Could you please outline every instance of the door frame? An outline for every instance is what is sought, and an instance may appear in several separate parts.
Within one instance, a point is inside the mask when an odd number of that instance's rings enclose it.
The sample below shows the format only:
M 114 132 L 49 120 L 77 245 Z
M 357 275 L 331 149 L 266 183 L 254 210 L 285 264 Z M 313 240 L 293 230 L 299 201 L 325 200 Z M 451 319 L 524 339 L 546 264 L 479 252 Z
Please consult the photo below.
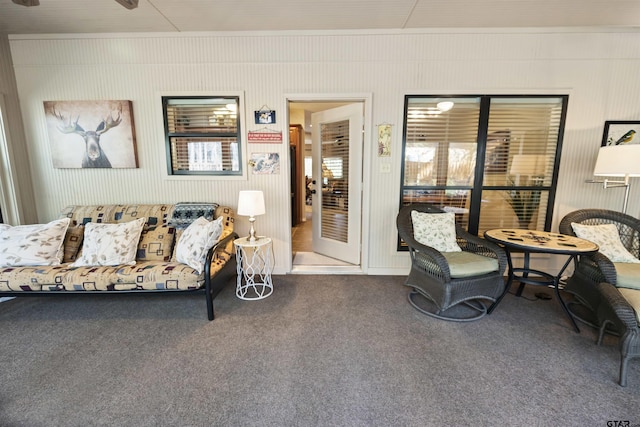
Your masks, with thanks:
M 343 102 L 347 103 L 361 102 L 363 106 L 363 120 L 362 175 L 361 180 L 362 192 L 361 201 L 362 205 L 360 218 L 361 234 L 361 262 L 357 272 L 366 274 L 368 270 L 369 235 L 370 219 L 370 197 L 371 191 L 369 178 L 371 171 L 371 160 L 375 147 L 377 153 L 377 144 L 372 144 L 372 126 L 371 113 L 372 93 L 362 93 L 346 94 L 342 93 L 316 94 L 285 94 L 284 107 L 287 129 L 290 123 L 289 102 Z M 292 244 L 292 234 L 291 227 L 288 227 L 286 271 L 291 274 L 293 266 L 292 257 L 293 253 Z M 317 274 L 337 273 L 338 268 L 333 271 L 313 271 Z M 289 195 L 291 191 L 290 175 L 287 181 Z M 287 220 L 291 225 L 291 215 L 290 208 Z M 287 165 L 289 162 L 289 152 L 287 148 Z M 287 131 L 287 145 L 290 144 Z M 355 273 L 353 270 L 348 273 Z

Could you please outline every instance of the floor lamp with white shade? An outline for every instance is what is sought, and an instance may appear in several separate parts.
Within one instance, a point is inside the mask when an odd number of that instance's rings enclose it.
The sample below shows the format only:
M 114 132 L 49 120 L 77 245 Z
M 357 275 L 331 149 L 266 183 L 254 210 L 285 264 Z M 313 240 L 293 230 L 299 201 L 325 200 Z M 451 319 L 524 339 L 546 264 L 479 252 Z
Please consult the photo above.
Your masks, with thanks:
M 594 170 L 594 176 L 619 177 L 624 180 L 614 180 L 604 179 L 604 181 L 592 181 L 602 183 L 604 188 L 610 188 L 625 187 L 625 193 L 622 212 L 626 214 L 628 205 L 630 185 L 630 177 L 640 177 L 640 144 L 629 144 L 627 145 L 620 145 L 604 146 L 600 148 Z

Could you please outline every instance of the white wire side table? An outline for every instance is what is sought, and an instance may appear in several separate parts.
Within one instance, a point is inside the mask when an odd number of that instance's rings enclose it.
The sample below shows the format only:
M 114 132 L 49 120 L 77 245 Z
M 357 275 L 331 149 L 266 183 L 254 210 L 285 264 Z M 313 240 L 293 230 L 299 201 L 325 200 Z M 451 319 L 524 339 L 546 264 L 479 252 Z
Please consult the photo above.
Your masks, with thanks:
M 246 236 L 235 240 L 234 245 L 236 249 L 237 275 L 237 279 L 236 294 L 238 298 L 245 300 L 259 300 L 268 297 L 273 291 L 273 286 L 271 274 L 274 264 L 273 250 L 271 238 L 259 237 L 255 242 L 250 242 Z

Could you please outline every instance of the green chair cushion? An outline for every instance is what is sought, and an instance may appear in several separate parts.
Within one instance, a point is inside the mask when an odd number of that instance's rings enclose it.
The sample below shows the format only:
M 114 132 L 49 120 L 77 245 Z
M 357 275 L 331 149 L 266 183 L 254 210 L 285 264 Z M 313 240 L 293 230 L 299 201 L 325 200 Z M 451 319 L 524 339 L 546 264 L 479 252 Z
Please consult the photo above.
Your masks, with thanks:
M 469 252 L 461 251 L 463 252 L 443 252 L 442 254 L 448 260 L 451 276 L 453 278 L 463 278 L 477 276 L 493 272 L 498 271 L 499 267 L 497 259 L 484 256 Z
M 636 263 L 614 263 L 616 271 L 616 286 L 619 288 L 627 288 L 640 290 L 640 264 Z
M 624 288 L 617 288 L 623 296 L 629 303 L 633 308 L 635 312 L 639 325 L 640 323 L 640 290 Z

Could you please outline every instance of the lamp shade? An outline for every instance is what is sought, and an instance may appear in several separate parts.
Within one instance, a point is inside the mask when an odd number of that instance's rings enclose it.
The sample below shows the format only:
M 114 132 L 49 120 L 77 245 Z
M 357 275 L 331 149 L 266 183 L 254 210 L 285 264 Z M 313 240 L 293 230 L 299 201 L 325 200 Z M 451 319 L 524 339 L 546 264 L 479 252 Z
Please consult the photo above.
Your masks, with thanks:
M 510 174 L 515 175 L 538 176 L 544 175 L 545 169 L 545 155 L 521 154 L 517 154 L 513 157 L 510 169 Z
M 240 191 L 237 210 L 237 215 L 248 216 L 252 217 L 265 214 L 265 206 L 263 193 L 262 191 L 249 190 L 245 191 Z
M 640 144 L 625 145 L 605 146 L 600 148 L 598 154 L 594 171 L 594 175 L 599 176 L 636 177 L 640 176 Z

